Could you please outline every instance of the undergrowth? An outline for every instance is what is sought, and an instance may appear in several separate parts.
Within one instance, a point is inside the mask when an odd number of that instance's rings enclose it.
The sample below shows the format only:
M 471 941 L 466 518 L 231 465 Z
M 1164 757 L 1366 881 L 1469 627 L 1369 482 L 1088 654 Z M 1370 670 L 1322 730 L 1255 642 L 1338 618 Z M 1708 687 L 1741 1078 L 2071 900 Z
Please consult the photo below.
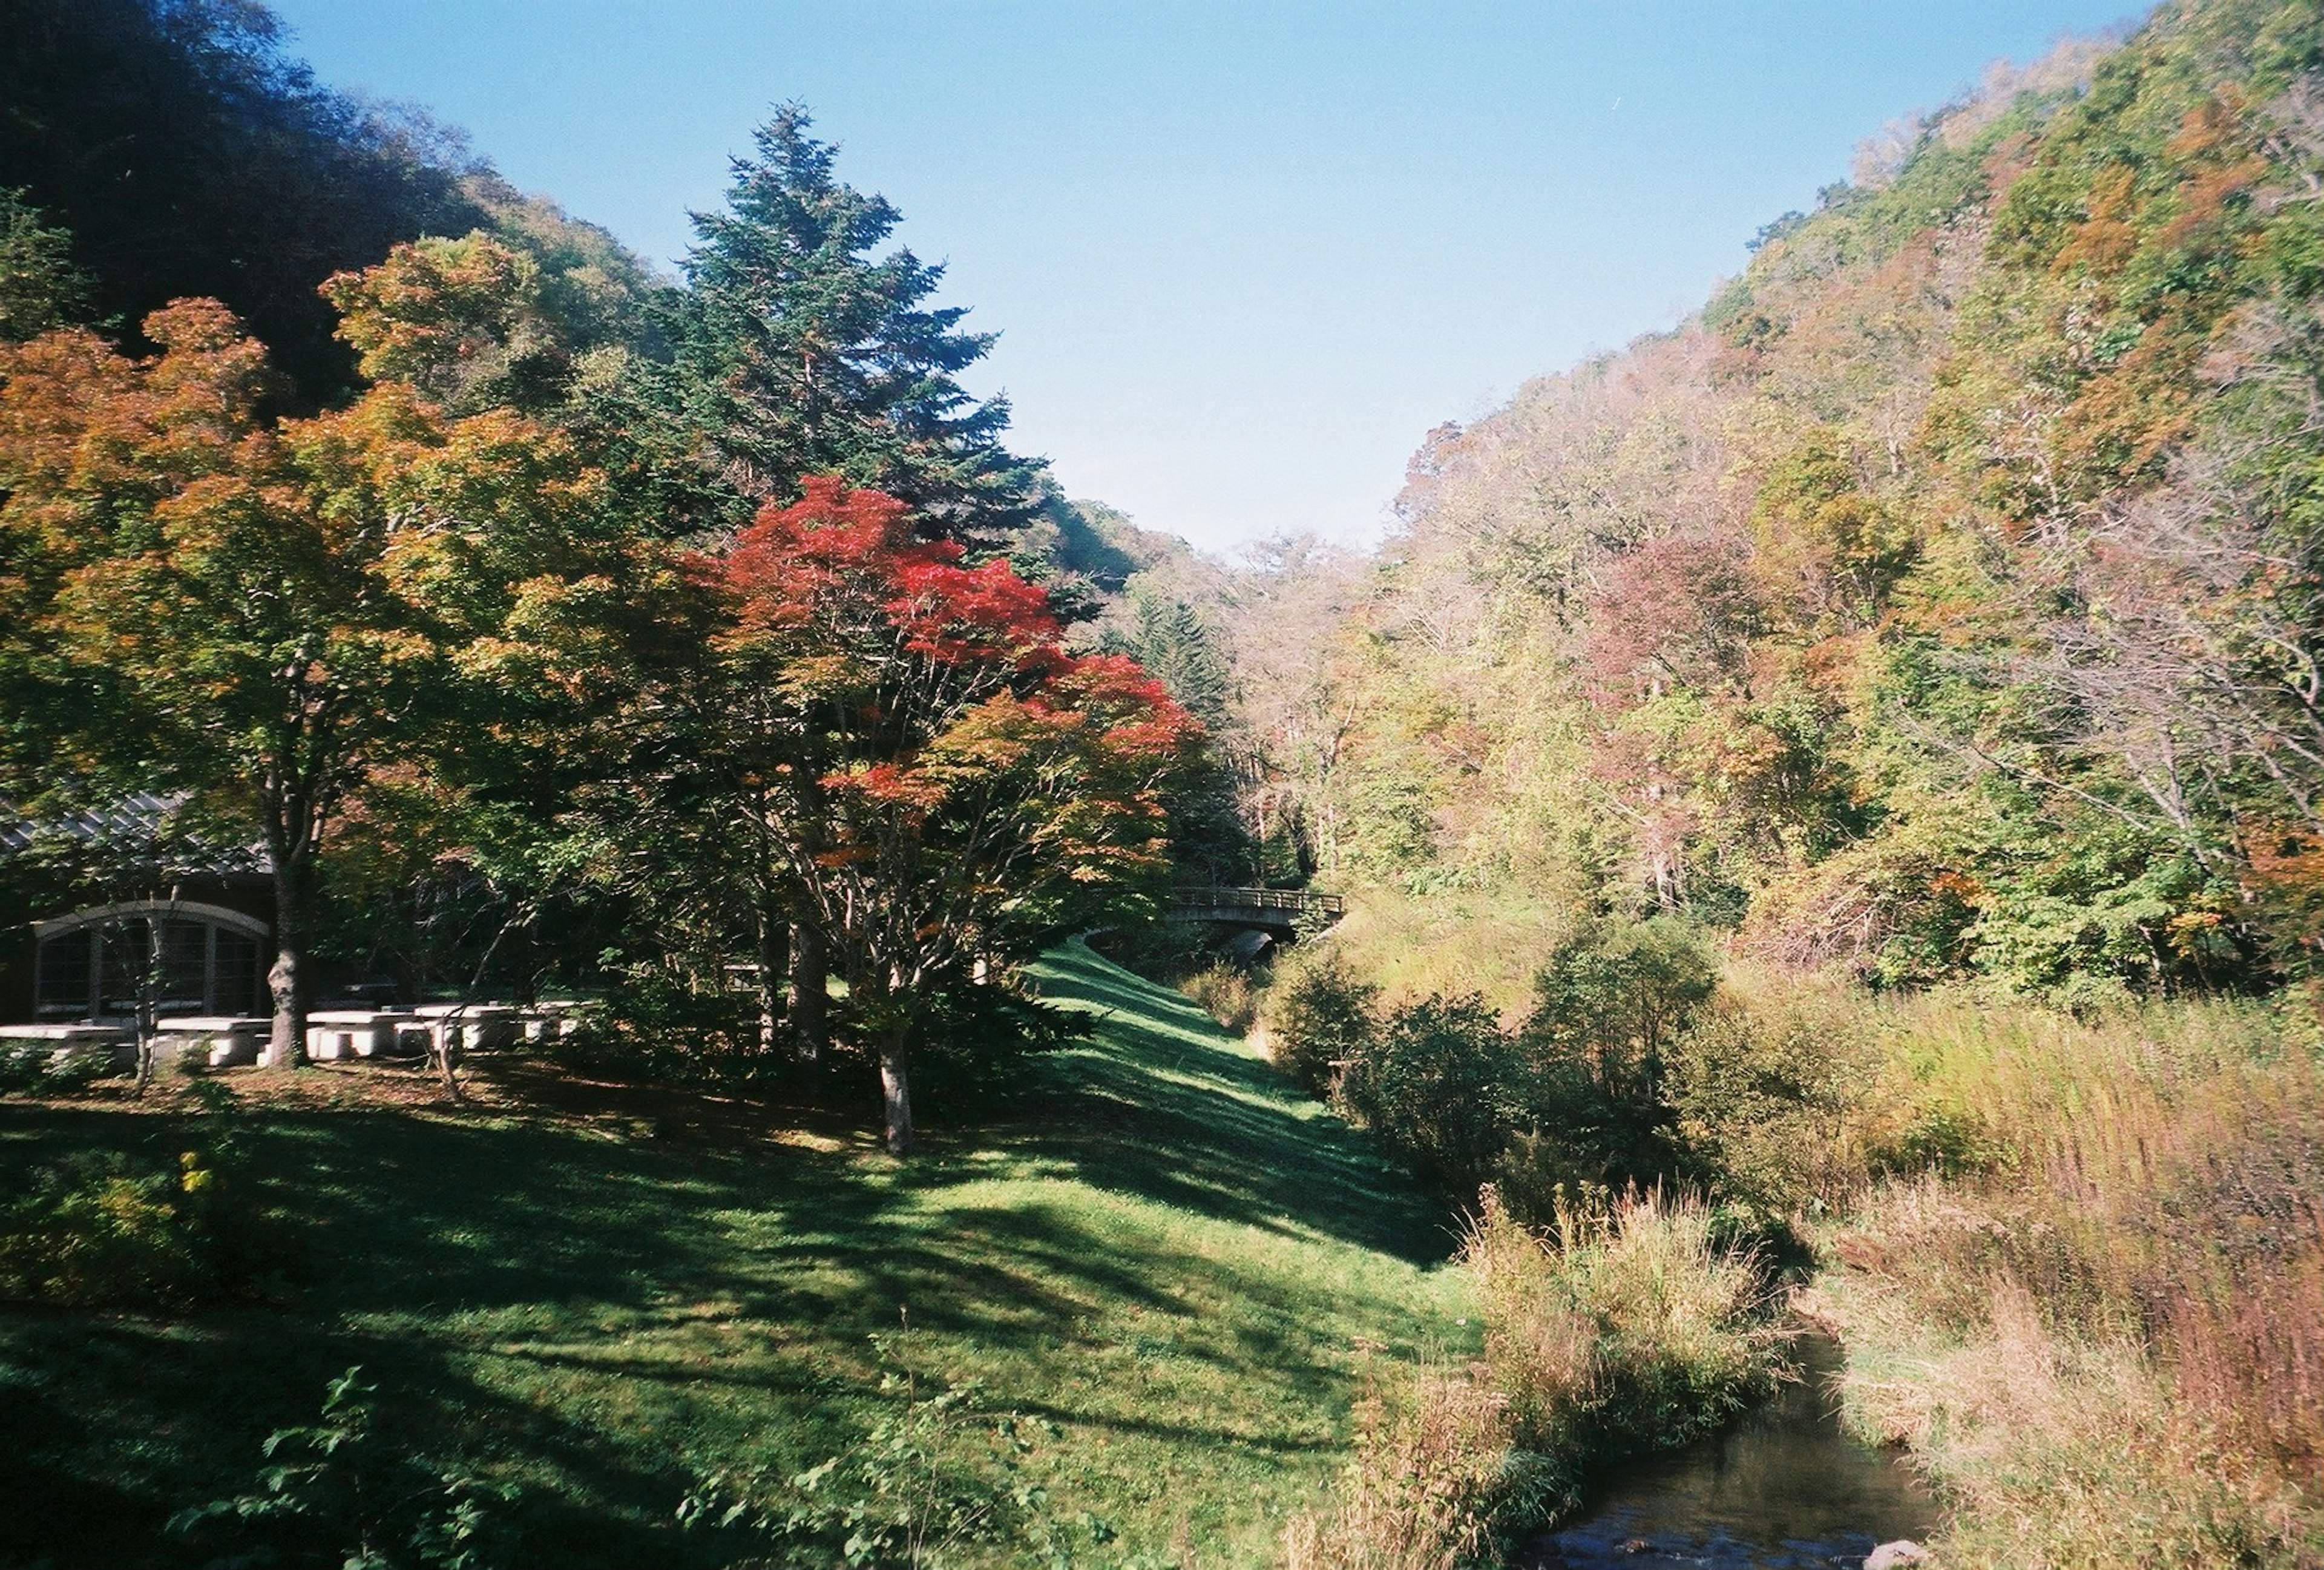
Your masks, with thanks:
M 1850 1350 L 1850 1417 L 1870 1436 L 1904 1442 L 1957 1507 L 1943 1552 L 1960 1570 L 2208 1564 L 2283 1567 L 2324 1565 L 2324 1089 L 2313 1020 L 2300 1006 L 2221 1002 L 2135 1008 L 2085 1023 L 2022 1006 L 1937 996 L 1867 1013 L 1886 1077 L 1854 1114 L 1858 1127 L 1943 1125 L 1951 1159 L 1917 1175 L 1866 1175 L 1860 1198 L 1826 1230 L 1825 1300 Z
M 253 1187 L 241 1178 L 230 1146 L 180 1151 L 172 1168 L 135 1161 L 117 1151 L 78 1151 L 30 1171 L 18 1193 L 0 1202 L 0 1298 L 74 1307 L 161 1311 L 266 1295 L 282 1266 L 282 1242 Z
M 1359 1453 L 1329 1507 L 1295 1519 L 1284 1538 L 1287 1570 L 1444 1570 L 1494 1562 L 1515 1534 L 1575 1505 L 1588 1469 L 1637 1452 L 1681 1443 L 1719 1426 L 1773 1384 L 1781 1339 L 1768 1318 L 1766 1290 L 1752 1257 L 1721 1244 L 1711 1211 L 1698 1199 L 1633 1193 L 1596 1209 L 1566 1208 L 1548 1233 L 1521 1226 L 1489 1188 L 1461 1258 L 1475 1286 L 1486 1332 L 1481 1357 L 1433 1360 L 1359 1405 Z

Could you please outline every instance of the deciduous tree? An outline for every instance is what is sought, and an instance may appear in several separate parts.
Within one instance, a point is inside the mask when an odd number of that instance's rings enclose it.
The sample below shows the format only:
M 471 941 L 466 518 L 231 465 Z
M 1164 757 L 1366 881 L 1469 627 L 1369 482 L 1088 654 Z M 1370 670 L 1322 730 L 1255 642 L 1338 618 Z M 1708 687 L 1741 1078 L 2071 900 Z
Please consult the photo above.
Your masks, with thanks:
M 729 624 L 715 641 L 718 715 L 697 734 L 739 751 L 702 762 L 727 771 L 723 804 L 734 824 L 731 841 L 764 894 L 821 938 L 850 986 L 850 1009 L 878 1048 L 889 1146 L 908 1150 L 913 1140 L 907 1038 L 935 993 L 1020 960 L 1093 910 L 1136 899 L 1164 871 L 1166 784 L 1198 745 L 1199 725 L 1133 662 L 1119 656 L 1071 656 L 1042 591 L 1000 561 L 964 567 L 959 545 L 918 540 L 901 501 L 819 476 L 794 507 L 766 509 L 729 550 L 702 562 L 729 605 Z

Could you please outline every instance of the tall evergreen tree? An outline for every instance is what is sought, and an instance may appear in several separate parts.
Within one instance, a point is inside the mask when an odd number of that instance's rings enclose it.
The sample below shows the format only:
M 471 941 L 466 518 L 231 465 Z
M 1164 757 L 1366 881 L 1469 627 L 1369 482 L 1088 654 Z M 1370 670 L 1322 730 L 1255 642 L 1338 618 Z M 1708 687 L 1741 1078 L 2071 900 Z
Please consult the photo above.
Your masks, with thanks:
M 1131 619 L 1128 628 L 1109 633 L 1105 645 L 1135 659 L 1214 734 L 1222 733 L 1230 724 L 1232 680 L 1229 660 L 1220 648 L 1213 630 L 1186 600 L 1167 596 L 1145 582 L 1132 582 L 1129 594 Z
M 1036 508 L 1038 464 L 1012 456 L 1000 443 L 1010 413 L 1005 399 L 975 400 L 955 376 L 989 352 L 994 336 L 960 330 L 964 309 L 929 306 L 944 272 L 901 247 L 879 254 L 901 217 L 885 199 L 859 192 L 834 177 L 835 148 L 809 134 L 810 116 L 798 106 L 784 106 L 755 135 L 755 157 L 736 160 L 725 211 L 693 215 L 698 238 L 685 264 L 691 287 L 679 307 L 672 392 L 680 419 L 706 448 L 728 485 L 754 501 L 796 499 L 805 476 L 832 474 L 908 502 L 926 529 L 961 539 L 988 540 L 1021 525 Z

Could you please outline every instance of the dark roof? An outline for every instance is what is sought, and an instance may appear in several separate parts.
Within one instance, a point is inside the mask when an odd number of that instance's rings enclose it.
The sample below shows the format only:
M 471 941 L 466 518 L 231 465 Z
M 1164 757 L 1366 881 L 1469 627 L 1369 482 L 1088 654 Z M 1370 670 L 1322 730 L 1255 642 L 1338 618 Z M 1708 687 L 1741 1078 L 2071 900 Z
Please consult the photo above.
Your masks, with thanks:
M 95 851 L 129 858 L 145 856 L 178 873 L 222 876 L 264 874 L 271 869 L 263 845 L 235 845 L 189 833 L 177 820 L 189 799 L 182 793 L 138 792 L 36 817 L 27 817 L 0 798 L 0 859 L 46 849 L 70 862 Z

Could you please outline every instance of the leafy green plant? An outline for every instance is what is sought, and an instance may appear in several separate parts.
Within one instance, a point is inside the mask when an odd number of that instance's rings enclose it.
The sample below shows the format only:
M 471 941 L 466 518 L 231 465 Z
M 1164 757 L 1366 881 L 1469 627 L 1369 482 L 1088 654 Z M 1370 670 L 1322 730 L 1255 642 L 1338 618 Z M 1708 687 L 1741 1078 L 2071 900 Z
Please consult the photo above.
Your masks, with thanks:
M 1376 1013 L 1379 988 L 1360 979 L 1343 956 L 1327 951 L 1314 958 L 1296 956 L 1274 987 L 1266 1019 L 1268 1047 L 1275 1064 L 1312 1093 L 1325 1094 L 1337 1083 L 1344 1067 L 1360 1053 L 1379 1027 Z
M 1668 1055 L 1666 1094 L 1690 1166 L 1721 1195 L 1775 1216 L 1803 1210 L 1825 1213 L 1844 1203 L 1868 1176 L 1865 1108 L 1877 1089 L 1880 1065 L 1868 1021 L 1836 1002 L 1826 1007 L 1803 988 L 1800 994 L 1764 1007 L 1729 998 L 1676 1039 Z
M 1015 1413 L 982 1413 L 973 1382 L 924 1391 L 918 1375 L 892 1370 L 882 1377 L 881 1390 L 892 1402 L 855 1443 L 782 1480 L 761 1469 L 710 1472 L 681 1502 L 677 1519 L 687 1529 L 735 1535 L 775 1550 L 786 1564 L 844 1565 L 856 1570 L 943 1565 L 971 1546 L 1003 1544 L 1048 1551 L 1056 1562 L 1067 1563 L 1065 1528 L 1050 1517 L 1047 1492 L 1018 1476 L 1019 1460 L 1032 1448 L 1028 1425 Z M 1113 1535 L 1105 1522 L 1085 1516 L 1079 1524 L 1084 1536 L 1101 1543 Z
M 265 1217 L 254 1210 L 254 1196 L 227 1175 L 233 1164 L 229 1144 L 180 1153 L 175 1171 L 141 1170 L 119 1152 L 66 1160 L 34 1173 L 24 1192 L 0 1205 L 0 1295 L 72 1306 L 157 1309 L 252 1294 L 263 1284 L 279 1251 Z
M 274 1431 L 263 1445 L 265 1464 L 252 1492 L 183 1510 L 169 1523 L 171 1532 L 194 1537 L 230 1536 L 258 1554 L 232 1557 L 223 1562 L 333 1565 L 347 1570 L 485 1570 L 503 1563 L 514 1537 L 510 1513 L 521 1496 L 515 1484 L 485 1479 L 463 1467 L 431 1468 L 387 1440 L 378 1432 L 376 1387 L 364 1381 L 359 1364 L 330 1381 L 316 1424 Z
M 1348 1063 L 1338 1085 L 1338 1100 L 1401 1159 L 1455 1192 L 1469 1193 L 1489 1177 L 1511 1132 L 1520 1073 L 1512 1040 L 1480 998 L 1471 995 L 1451 999 L 1431 997 L 1392 1012 L 1377 1036 Z
M 45 1043 L 28 1042 L 0 1045 L 0 1094 L 71 1095 L 86 1091 L 92 1085 L 115 1072 L 101 1054 L 78 1052 L 59 1062 L 51 1047 Z
M 1655 1181 L 1674 1171 L 1676 1157 L 1665 1094 L 1665 1058 L 1674 1042 L 1700 1015 L 1717 986 L 1714 958 L 1691 928 L 1671 918 L 1660 916 L 1640 922 L 1604 919 L 1583 923 L 1551 951 L 1536 980 L 1535 1006 L 1519 1035 L 1529 1069 L 1527 1120 L 1536 1134 L 1546 1133 L 1572 1176 L 1614 1183 Z

